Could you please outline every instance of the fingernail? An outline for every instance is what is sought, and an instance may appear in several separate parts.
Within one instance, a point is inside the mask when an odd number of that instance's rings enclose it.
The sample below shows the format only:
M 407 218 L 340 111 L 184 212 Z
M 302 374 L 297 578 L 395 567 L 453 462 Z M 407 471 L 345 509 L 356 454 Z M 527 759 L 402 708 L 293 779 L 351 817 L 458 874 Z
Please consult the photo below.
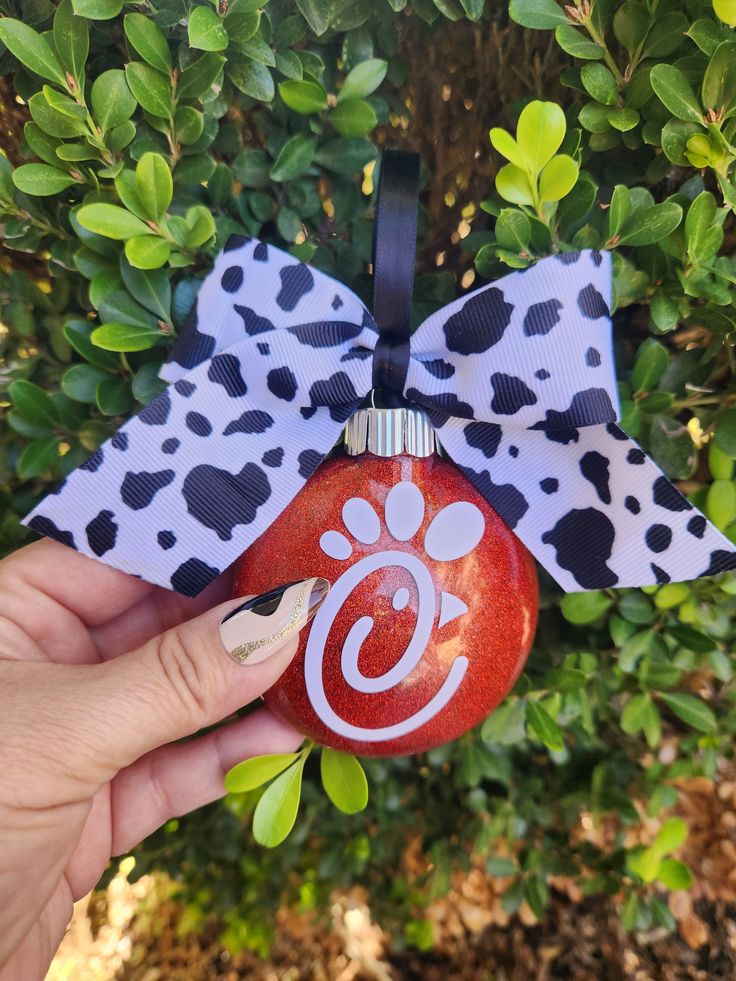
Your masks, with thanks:
M 318 577 L 283 585 L 258 596 L 252 597 L 226 615 L 220 623 L 219 631 L 224 646 L 232 658 L 240 663 L 254 664 L 263 661 L 282 647 L 286 640 L 295 635 L 312 619 L 329 592 L 330 584 L 326 579 Z

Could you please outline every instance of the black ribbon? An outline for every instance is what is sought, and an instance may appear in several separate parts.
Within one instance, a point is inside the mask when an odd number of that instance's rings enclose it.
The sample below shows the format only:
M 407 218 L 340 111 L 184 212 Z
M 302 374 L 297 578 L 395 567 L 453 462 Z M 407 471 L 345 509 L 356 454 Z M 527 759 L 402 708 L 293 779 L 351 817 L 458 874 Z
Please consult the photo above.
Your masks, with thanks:
M 402 396 L 410 358 L 410 326 L 416 247 L 420 160 L 417 154 L 390 149 L 384 152 L 378 189 L 373 242 L 373 315 L 379 331 L 379 338 L 374 352 L 372 383 L 374 389 L 382 392 L 382 401 L 389 407 L 407 404 Z

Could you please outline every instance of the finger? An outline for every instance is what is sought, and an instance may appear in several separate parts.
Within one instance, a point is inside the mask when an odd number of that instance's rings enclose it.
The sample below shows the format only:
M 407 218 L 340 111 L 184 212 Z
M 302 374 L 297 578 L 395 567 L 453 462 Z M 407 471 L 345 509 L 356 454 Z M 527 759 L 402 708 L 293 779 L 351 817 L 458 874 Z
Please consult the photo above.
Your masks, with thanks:
M 109 660 L 143 645 L 153 637 L 222 603 L 232 594 L 232 570 L 221 575 L 196 597 L 192 598 L 157 587 L 132 607 L 105 623 L 90 630 L 100 660 Z
M 158 635 L 131 653 L 98 665 L 18 665 L 19 671 L 4 670 L 8 701 L 34 723 L 17 723 L 26 732 L 26 752 L 40 752 L 50 772 L 46 787 L 53 798 L 64 800 L 68 794 L 94 793 L 120 770 L 152 750 L 214 724 L 264 693 L 286 668 L 296 651 L 298 634 L 324 600 L 329 587 L 325 580 L 313 579 L 283 587 L 247 602 L 231 601 Z M 228 652 L 246 663 L 238 663 Z
M 112 784 L 112 855 L 123 854 L 171 818 L 182 815 L 222 797 L 225 793 L 223 783 L 225 773 L 238 762 L 251 757 L 271 753 L 286 753 L 296 751 L 304 737 L 286 723 L 281 721 L 265 707 L 248 716 L 191 742 L 167 746 L 152 752 L 121 772 Z
M 88 626 L 98 625 L 120 614 L 158 587 L 85 556 L 64 545 L 44 538 L 14 552 L 0 563 L 0 575 L 6 587 L 17 581 L 17 589 L 26 595 L 41 596 L 63 607 Z

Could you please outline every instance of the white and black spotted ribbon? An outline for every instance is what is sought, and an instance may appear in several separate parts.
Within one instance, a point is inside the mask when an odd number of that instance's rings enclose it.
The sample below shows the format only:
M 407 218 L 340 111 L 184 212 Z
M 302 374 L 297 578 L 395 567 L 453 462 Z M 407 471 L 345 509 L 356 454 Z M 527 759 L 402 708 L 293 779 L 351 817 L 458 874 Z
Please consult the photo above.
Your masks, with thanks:
M 162 373 L 171 386 L 114 435 L 25 520 L 30 527 L 127 572 L 186 594 L 196 594 L 273 523 L 334 445 L 346 421 L 371 389 L 372 355 L 379 337 L 371 314 L 347 287 L 268 244 L 237 238 L 228 243 L 202 287 L 190 319 Z M 460 298 L 428 318 L 413 334 L 404 395 L 430 413 L 444 449 L 560 585 L 570 591 L 691 579 L 736 568 L 735 549 L 672 485 L 657 467 L 617 425 L 618 407 L 609 315 L 611 280 L 609 253 L 586 251 L 550 257 Z

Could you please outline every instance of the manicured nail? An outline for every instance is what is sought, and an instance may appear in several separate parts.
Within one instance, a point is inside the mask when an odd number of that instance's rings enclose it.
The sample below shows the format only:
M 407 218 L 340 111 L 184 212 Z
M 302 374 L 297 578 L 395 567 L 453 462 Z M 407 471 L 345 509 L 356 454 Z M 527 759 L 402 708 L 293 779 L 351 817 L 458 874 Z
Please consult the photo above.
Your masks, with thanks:
M 289 638 L 296 635 L 313 617 L 329 592 L 330 585 L 327 580 L 318 577 L 283 585 L 263 594 L 249 599 L 225 616 L 219 627 L 221 639 L 230 656 L 240 663 L 252 664 L 261 662 L 280 649 Z

